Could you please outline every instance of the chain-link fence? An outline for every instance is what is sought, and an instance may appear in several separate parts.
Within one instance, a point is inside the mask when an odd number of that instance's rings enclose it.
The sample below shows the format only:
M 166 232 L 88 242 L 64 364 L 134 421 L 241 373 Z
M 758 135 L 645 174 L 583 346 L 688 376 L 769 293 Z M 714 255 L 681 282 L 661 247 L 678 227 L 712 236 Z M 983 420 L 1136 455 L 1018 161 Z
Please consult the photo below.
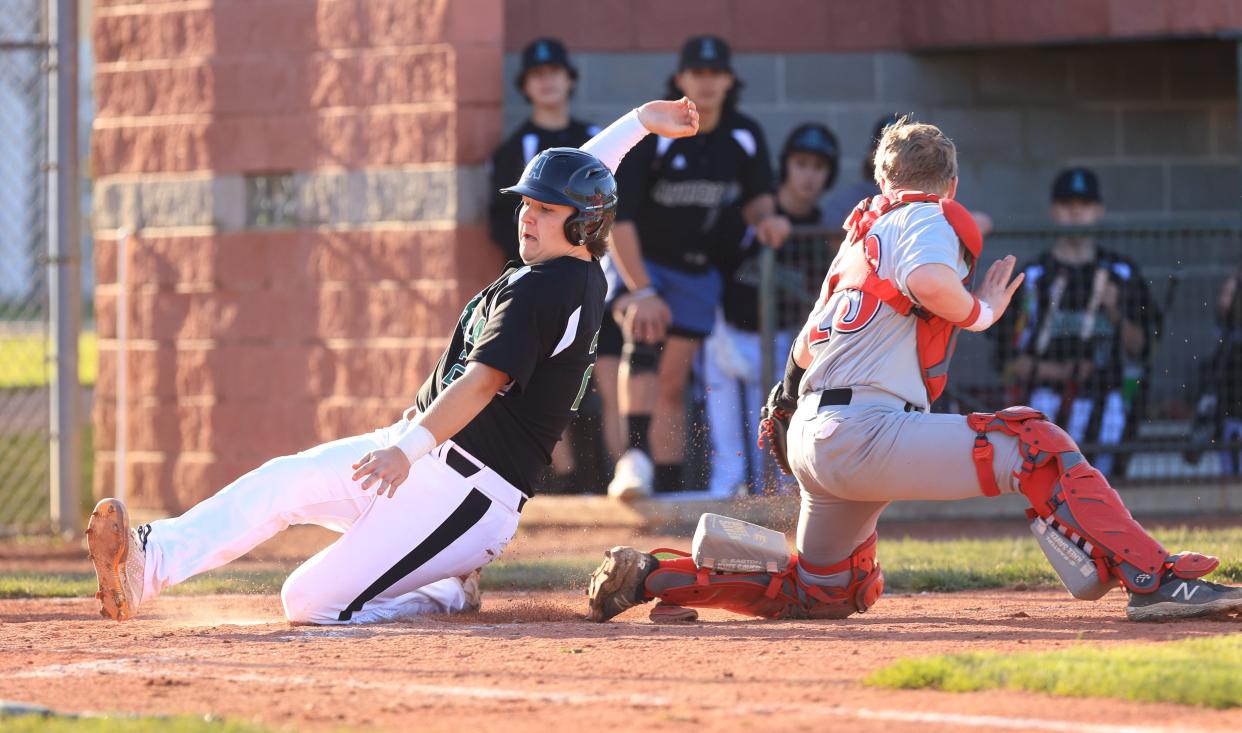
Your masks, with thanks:
M 0 534 L 47 523 L 49 515 L 49 406 L 48 321 L 46 263 L 48 200 L 46 163 L 48 159 L 47 39 L 43 0 L 0 0 L 0 233 Z
M 959 339 L 948 391 L 933 409 L 945 412 L 991 411 L 1013 404 L 1031 404 L 1053 416 L 1077 438 L 1089 455 L 1118 484 L 1242 481 L 1242 257 L 1242 222 L 1192 224 L 1158 224 L 1065 229 L 1051 226 L 1001 230 L 989 234 L 977 277 L 1000 256 L 1013 253 L 1029 278 L 1003 320 L 984 334 L 963 333 Z M 839 231 L 799 230 L 784 249 L 762 255 L 760 270 L 761 342 L 775 344 L 781 331 L 797 331 L 808 315 L 841 237 Z M 768 366 L 779 377 L 785 354 L 772 354 Z

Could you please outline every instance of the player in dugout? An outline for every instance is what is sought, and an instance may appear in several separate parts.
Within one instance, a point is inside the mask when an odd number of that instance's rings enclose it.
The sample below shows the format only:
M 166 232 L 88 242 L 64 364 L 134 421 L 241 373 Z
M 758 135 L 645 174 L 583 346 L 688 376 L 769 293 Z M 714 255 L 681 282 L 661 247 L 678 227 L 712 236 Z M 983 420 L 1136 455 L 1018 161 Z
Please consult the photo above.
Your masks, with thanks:
M 747 494 L 764 483 L 764 454 L 753 439 L 766 385 L 760 385 L 759 366 L 763 347 L 773 351 L 777 365 L 785 357 L 815 292 L 819 274 L 808 266 L 814 249 L 827 250 L 821 239 L 792 240 L 776 251 L 773 276 L 775 316 L 774 342 L 763 346 L 759 314 L 760 286 L 759 244 L 755 241 L 755 228 L 745 225 L 739 212 L 731 213 L 739 243 L 730 256 L 722 257 L 719 266 L 724 282 L 721 315 L 705 345 L 706 416 L 713 449 L 708 493 L 715 499 Z M 838 139 L 825 125 L 805 122 L 793 129 L 785 141 L 779 159 L 780 182 L 776 195 L 778 213 L 788 218 L 793 226 L 818 227 L 825 223 L 817 203 L 836 178 L 839 159 Z
M 737 245 L 723 219 L 733 207 L 755 228 L 757 241 L 765 246 L 780 247 L 791 231 L 788 219 L 777 213 L 767 144 L 759 125 L 736 110 L 741 84 L 732 71 L 730 47 L 715 35 L 690 38 L 682 48 L 677 72 L 669 80 L 669 98 L 684 95 L 695 101 L 701 116 L 700 134 L 684 140 L 652 137 L 639 144 L 618 172 L 618 184 L 625 194 L 614 230 L 610 272 L 614 312 L 621 315 L 623 338 L 619 392 L 627 449 L 617 464 L 608 494 L 625 501 L 656 493 L 676 493 L 683 489 L 687 426 L 684 396 L 693 361 L 705 337 L 711 333 L 723 286 L 714 258 Z

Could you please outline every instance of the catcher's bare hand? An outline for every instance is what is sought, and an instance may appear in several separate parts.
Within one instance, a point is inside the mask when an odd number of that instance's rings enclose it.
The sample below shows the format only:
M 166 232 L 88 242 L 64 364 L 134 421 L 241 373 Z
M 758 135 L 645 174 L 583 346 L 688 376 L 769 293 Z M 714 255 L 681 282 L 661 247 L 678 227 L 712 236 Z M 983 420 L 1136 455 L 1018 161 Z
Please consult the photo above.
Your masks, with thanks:
M 999 319 L 1008 306 L 1013 295 L 1023 282 L 1025 273 L 1019 273 L 1010 283 L 1010 278 L 1016 264 L 1016 259 L 1012 254 L 1007 256 L 993 263 L 987 272 L 981 285 L 976 291 L 976 296 L 991 308 L 995 319 Z
M 663 100 L 647 102 L 637 109 L 640 122 L 650 131 L 658 135 L 669 138 L 689 137 L 697 134 L 699 127 L 699 114 L 694 102 L 683 96 L 680 100 L 671 101 Z
M 357 481 L 362 479 L 361 489 L 365 491 L 379 481 L 377 496 L 384 496 L 385 491 L 390 498 L 395 495 L 395 491 L 407 478 L 411 467 L 408 457 L 398 448 L 394 446 L 369 452 L 351 467 L 355 469 L 352 480 Z

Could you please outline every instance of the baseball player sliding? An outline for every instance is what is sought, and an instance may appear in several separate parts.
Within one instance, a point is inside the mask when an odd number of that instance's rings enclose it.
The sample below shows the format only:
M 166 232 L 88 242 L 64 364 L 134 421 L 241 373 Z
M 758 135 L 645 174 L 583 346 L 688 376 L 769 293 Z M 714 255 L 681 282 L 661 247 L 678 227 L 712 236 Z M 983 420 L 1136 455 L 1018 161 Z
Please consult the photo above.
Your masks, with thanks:
M 86 532 L 98 580 L 102 615 L 119 621 L 133 618 L 140 606 L 170 586 L 235 559 L 291 524 L 317 524 L 342 533 L 337 541 L 298 567 L 286 580 L 280 598 L 290 621 L 326 624 L 377 622 L 429 612 L 453 612 L 478 606 L 477 569 L 496 558 L 513 537 L 523 505 L 534 492 L 532 482 L 579 405 L 593 368 L 606 288 L 599 258 L 605 253 L 618 202 L 614 173 L 623 156 L 649 132 L 672 138 L 696 134 L 699 114 L 692 102 L 684 100 L 650 102 L 624 116 L 580 148 L 550 148 L 533 159 L 507 193 L 519 195 L 518 232 L 521 261 L 510 261 L 498 279 L 467 302 L 444 354 L 400 421 L 374 432 L 332 442 L 263 464 L 180 516 L 133 528 L 119 499 L 104 499 L 94 509 Z
M 958 184 L 955 146 L 937 127 L 901 119 L 885 128 L 877 153 L 875 175 L 882 194 L 862 201 L 846 220 L 847 236 L 824 281 L 819 302 L 793 345 L 783 381 L 775 386 L 763 411 L 762 434 L 800 485 L 802 500 L 794 554 L 777 532 L 714 515 L 703 516 L 690 554 L 665 549 L 649 555 L 628 547 L 614 547 L 590 579 L 589 618 L 603 622 L 637 604 L 659 599 L 652 618 L 689 619 L 699 606 L 771 618 L 841 618 L 870 609 L 883 592 L 883 577 L 876 555 L 876 522 L 889 502 L 900 500 L 952 500 L 1019 492 L 1031 503 L 1027 516 L 1040 545 L 1072 596 L 1094 600 L 1120 584 L 1129 594 L 1126 617 L 1139 621 L 1187 618 L 1242 610 L 1242 590 L 1201 580 L 1219 561 L 1194 552 L 1171 555 L 1134 520 L 1103 475 L 1086 461 L 1070 435 L 1030 406 L 965 416 L 928 413 L 929 405 L 942 393 L 958 329 L 983 331 L 1000 317 L 1023 278 L 1011 278 L 1016 259 L 1010 255 L 992 265 L 974 295 L 968 288 L 983 245 L 968 212 L 953 199 Z

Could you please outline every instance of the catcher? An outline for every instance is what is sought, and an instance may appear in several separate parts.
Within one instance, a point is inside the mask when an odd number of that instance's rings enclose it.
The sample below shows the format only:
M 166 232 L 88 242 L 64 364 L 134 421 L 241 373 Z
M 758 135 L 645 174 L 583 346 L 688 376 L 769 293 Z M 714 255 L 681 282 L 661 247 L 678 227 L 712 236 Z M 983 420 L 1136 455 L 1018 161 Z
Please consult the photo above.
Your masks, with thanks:
M 886 127 L 878 147 L 875 174 L 882 194 L 863 200 L 846 220 L 847 238 L 827 273 L 818 302 L 792 347 L 783 381 L 773 388 L 762 414 L 761 440 L 769 442 L 784 470 L 798 479 L 802 498 L 794 554 L 780 533 L 715 515 L 703 515 L 690 554 L 667 550 L 646 554 L 629 547 L 614 547 L 590 579 L 589 619 L 603 622 L 635 605 L 658 599 L 652 619 L 685 620 L 695 617 L 694 608 L 719 608 L 767 618 L 841 618 L 870 609 L 883 593 L 883 575 L 876 557 L 876 521 L 889 502 L 900 500 L 953 500 L 1015 492 L 1027 498 L 1032 531 L 1062 581 L 1075 598 L 1095 600 L 1120 584 L 1129 594 L 1126 616 L 1135 621 L 1170 620 L 1242 610 L 1242 591 L 1201 579 L 1218 565 L 1216 558 L 1194 553 L 1171 555 L 1134 520 L 1104 476 L 1087 462 L 1070 436 L 1037 410 L 1025 406 L 964 416 L 929 413 L 929 406 L 943 392 L 958 330 L 984 331 L 1002 315 L 1024 277 L 1013 277 L 1014 256 L 993 263 L 974 295 L 969 288 L 983 247 L 979 232 L 966 210 L 954 200 L 958 182 L 955 146 L 937 127 L 901 119 Z

